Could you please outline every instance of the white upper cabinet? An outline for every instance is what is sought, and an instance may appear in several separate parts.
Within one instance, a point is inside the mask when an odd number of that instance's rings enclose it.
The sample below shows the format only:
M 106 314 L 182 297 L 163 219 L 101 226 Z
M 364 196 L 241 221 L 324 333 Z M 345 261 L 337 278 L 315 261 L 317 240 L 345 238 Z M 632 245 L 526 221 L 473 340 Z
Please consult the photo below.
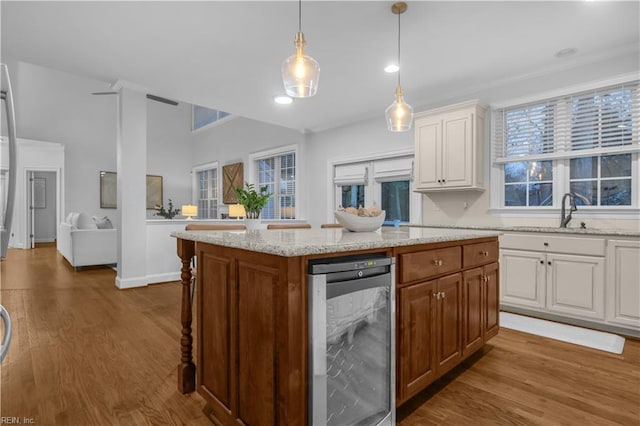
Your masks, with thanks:
M 483 190 L 482 183 L 482 165 L 484 122 L 484 107 L 480 106 L 477 101 L 470 101 L 416 114 L 415 119 L 415 153 L 417 165 L 416 170 L 416 190 L 425 192 L 430 191 L 459 190 Z

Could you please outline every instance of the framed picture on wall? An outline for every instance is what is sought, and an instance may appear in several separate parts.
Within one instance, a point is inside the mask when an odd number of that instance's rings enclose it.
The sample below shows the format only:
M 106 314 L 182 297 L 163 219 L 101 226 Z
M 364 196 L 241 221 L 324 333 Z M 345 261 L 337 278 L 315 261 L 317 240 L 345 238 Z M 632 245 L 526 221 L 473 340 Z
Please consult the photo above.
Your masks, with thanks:
M 100 208 L 111 209 L 117 208 L 117 172 L 100 171 Z M 154 175 L 146 175 L 146 209 L 154 209 L 156 205 L 163 205 L 163 177 Z
M 100 208 L 111 209 L 117 208 L 117 174 L 113 172 L 100 171 Z
M 163 203 L 163 180 L 162 176 L 146 175 L 146 209 L 154 209 L 156 205 L 161 206 Z

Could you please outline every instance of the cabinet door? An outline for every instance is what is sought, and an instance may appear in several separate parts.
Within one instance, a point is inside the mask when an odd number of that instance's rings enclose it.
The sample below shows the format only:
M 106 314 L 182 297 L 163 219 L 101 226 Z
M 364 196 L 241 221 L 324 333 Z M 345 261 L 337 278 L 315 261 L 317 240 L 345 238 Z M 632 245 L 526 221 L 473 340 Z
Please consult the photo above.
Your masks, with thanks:
M 484 316 L 483 321 L 483 328 L 484 342 L 498 334 L 499 328 L 499 271 L 497 262 L 484 267 L 483 294 L 483 312 Z
M 439 188 L 443 185 L 440 182 L 442 178 L 441 146 L 442 130 L 441 120 L 436 120 L 420 121 L 416 123 L 416 145 L 417 169 L 417 181 L 416 184 L 416 189 Z
M 435 380 L 435 365 L 434 361 L 435 343 L 435 297 L 436 281 L 429 281 L 400 289 L 399 293 L 400 321 L 400 328 L 399 349 L 397 353 L 397 364 L 399 368 L 400 379 L 397 386 L 397 394 L 401 400 L 405 400 L 414 395 Z
M 604 319 L 604 258 L 587 256 L 552 254 L 547 254 L 547 310 L 597 319 Z
M 437 373 L 439 377 L 459 363 L 462 357 L 462 274 L 458 273 L 438 279 L 436 291 L 439 295 L 437 299 L 436 320 L 436 349 Z
M 532 308 L 545 309 L 545 286 L 546 280 L 545 255 L 541 253 L 537 252 L 514 250 L 500 250 L 500 276 L 502 280 L 502 284 L 500 287 L 500 299 L 501 303 Z
M 607 298 L 608 302 L 606 312 L 607 321 L 640 329 L 640 287 L 639 283 L 640 271 L 640 241 L 610 240 L 608 246 L 606 262 L 608 288 L 607 289 Z
M 463 272 L 463 320 L 462 324 L 463 332 L 463 356 L 467 356 L 481 347 L 484 343 L 483 330 L 483 285 L 484 275 L 483 268 L 481 267 Z
M 473 169 L 473 154 L 472 121 L 473 115 L 467 111 L 463 113 L 447 114 L 443 119 L 442 155 L 443 171 L 441 176 L 444 187 L 459 187 L 470 186 L 472 183 Z

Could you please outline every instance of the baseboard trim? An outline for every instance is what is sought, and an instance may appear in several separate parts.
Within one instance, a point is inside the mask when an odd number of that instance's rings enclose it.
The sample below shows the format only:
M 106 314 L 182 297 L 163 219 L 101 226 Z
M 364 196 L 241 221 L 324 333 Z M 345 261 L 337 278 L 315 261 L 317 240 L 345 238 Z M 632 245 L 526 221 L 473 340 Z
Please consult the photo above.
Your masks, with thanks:
M 140 287 L 144 287 L 148 285 L 148 280 L 146 276 L 142 277 L 122 279 L 121 277 L 117 276 L 115 282 L 116 287 L 120 289 L 126 289 Z

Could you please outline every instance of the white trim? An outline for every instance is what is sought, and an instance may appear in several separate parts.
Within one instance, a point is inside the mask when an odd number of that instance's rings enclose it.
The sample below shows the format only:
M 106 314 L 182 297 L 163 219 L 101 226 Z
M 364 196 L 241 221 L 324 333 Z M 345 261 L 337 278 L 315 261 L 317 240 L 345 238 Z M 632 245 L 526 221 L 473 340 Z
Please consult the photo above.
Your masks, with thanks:
M 334 171 L 336 166 L 353 163 L 363 163 L 402 157 L 414 156 L 414 147 L 376 153 L 369 153 L 361 155 L 355 155 L 338 159 L 331 159 L 327 161 L 327 174 L 330 178 L 327 181 L 327 200 L 331 200 L 327 203 L 326 218 L 325 223 L 332 223 L 334 220 L 334 206 L 339 200 L 334 179 Z M 415 174 L 415 157 L 412 161 L 413 166 L 408 177 L 410 181 L 410 223 L 418 224 L 422 224 L 422 194 L 415 191 L 414 184 L 414 177 L 411 173 Z M 369 182 L 365 182 L 365 199 L 380 199 L 381 193 L 380 182 L 391 180 L 391 176 L 376 179 L 371 171 L 373 167 L 370 163 L 368 166 L 369 173 Z
M 123 279 L 117 276 L 115 282 L 116 287 L 120 289 L 126 289 L 140 287 L 144 287 L 148 285 L 148 276 L 141 277 L 135 278 L 131 278 Z
M 212 161 L 204 164 L 193 166 L 191 170 L 191 204 L 198 205 L 199 195 L 199 182 L 197 177 L 197 173 L 203 171 L 209 170 L 216 169 L 216 188 L 218 196 L 216 200 L 218 208 L 220 204 L 221 192 L 221 172 L 218 161 Z M 221 211 L 218 210 L 218 216 Z M 206 220 L 212 220 L 210 219 L 203 219 Z
M 566 86 L 562 88 L 540 93 L 533 95 L 493 102 L 490 105 L 491 109 L 501 109 L 540 101 L 552 98 L 571 95 L 577 93 L 635 81 L 640 79 L 640 73 L 636 72 L 619 75 L 608 79 L 594 80 L 588 82 L 570 86 Z
M 246 181 L 255 185 L 258 185 L 257 179 L 256 162 L 258 160 L 280 156 L 285 154 L 294 153 L 295 157 L 295 198 L 296 220 L 305 220 L 306 215 L 300 195 L 301 191 L 301 171 L 300 166 L 303 162 L 303 158 L 301 158 L 299 144 L 290 144 L 292 145 L 281 146 L 261 151 L 257 151 L 250 153 L 248 158 L 249 166 L 249 179 L 245 179 Z M 275 220 L 279 221 L 283 219 L 264 219 L 267 220 Z M 283 220 L 290 221 L 290 219 L 285 219 Z

